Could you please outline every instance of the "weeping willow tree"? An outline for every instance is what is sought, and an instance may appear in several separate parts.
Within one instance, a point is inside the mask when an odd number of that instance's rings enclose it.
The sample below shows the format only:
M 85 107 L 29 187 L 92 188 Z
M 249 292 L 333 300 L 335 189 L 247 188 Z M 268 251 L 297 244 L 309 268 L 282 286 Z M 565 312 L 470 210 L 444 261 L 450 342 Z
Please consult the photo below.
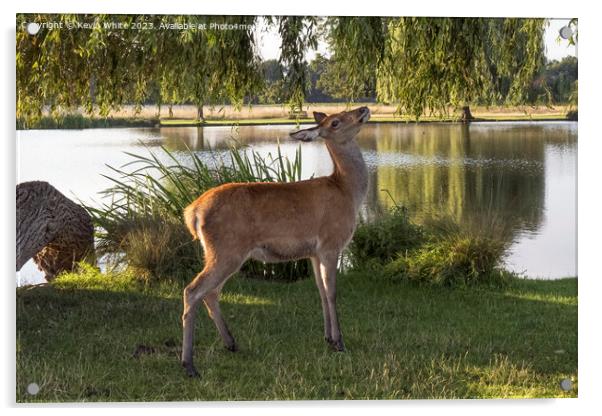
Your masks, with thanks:
M 62 111 L 82 108 L 89 114 L 96 113 L 104 117 L 125 104 L 134 104 L 138 107 L 148 99 L 153 88 L 159 92 L 153 97 L 159 108 L 163 105 L 190 103 L 196 105 L 198 118 L 203 120 L 203 106 L 226 102 L 240 106 L 245 98 L 255 95 L 264 85 L 254 25 L 262 18 L 258 16 L 197 16 L 30 14 L 18 14 L 17 19 L 17 117 L 26 125 L 40 118 L 45 110 L 56 116 Z M 319 23 L 316 17 L 279 16 L 265 18 L 270 26 L 276 27 L 282 39 L 279 63 L 283 74 L 286 96 L 293 110 L 301 108 L 309 85 L 306 58 L 307 51 L 317 47 Z M 27 23 L 55 22 L 60 28 L 44 27 L 33 36 L 25 30 Z
M 139 108 L 150 96 L 152 87 L 159 90 L 157 105 L 191 103 L 197 107 L 198 118 L 203 120 L 203 106 L 227 102 L 240 106 L 245 98 L 252 96 L 264 85 L 254 27 L 260 16 L 62 15 L 17 15 L 17 117 L 26 125 L 40 118 L 45 110 L 57 116 L 61 111 L 82 108 L 88 113 L 104 116 L 126 104 L 134 104 Z M 450 107 L 481 103 L 523 103 L 527 98 L 527 87 L 544 61 L 543 33 L 545 21 L 538 19 L 332 17 L 325 20 L 335 71 L 334 78 L 344 85 L 349 101 L 364 96 L 365 91 L 376 88 L 378 100 L 397 105 L 398 111 L 418 116 L 427 113 L 446 113 Z M 317 47 L 323 24 L 318 17 L 281 16 L 265 18 L 269 25 L 276 28 L 282 39 L 279 62 L 283 75 L 285 93 L 293 112 L 300 111 L 310 86 L 306 52 Z M 23 28 L 30 22 L 53 22 L 62 25 L 61 29 L 43 28 L 32 36 Z M 228 25 L 229 29 L 210 27 L 210 23 Z
M 159 86 L 158 104 L 194 103 L 201 119 L 203 105 L 227 101 L 239 106 L 245 96 L 254 94 L 263 85 L 253 26 L 256 17 L 240 16 L 164 16 L 142 15 L 62 15 L 17 15 L 17 118 L 29 123 L 39 119 L 45 110 L 56 116 L 63 111 L 82 108 L 89 114 L 104 116 L 126 104 L 141 106 L 150 94 L 151 85 Z M 30 22 L 53 22 L 61 28 L 43 28 L 32 36 L 24 28 Z
M 326 22 L 327 30 L 327 39 L 333 54 L 331 58 L 332 66 L 332 72 L 329 76 L 338 78 L 338 83 L 343 85 L 337 89 L 347 94 L 346 98 L 352 101 L 365 96 L 367 91 L 373 90 L 378 66 L 383 61 L 384 47 L 386 40 L 386 30 L 387 18 L 373 17 L 340 17 L 338 18 L 331 18 Z
M 159 43 L 154 30 L 129 30 L 110 28 L 116 20 L 129 27 L 140 25 L 159 25 L 159 19 L 153 16 L 131 15 L 118 16 L 98 15 L 62 15 L 17 15 L 17 52 L 16 56 L 17 82 L 17 118 L 30 122 L 39 118 L 45 109 L 54 114 L 70 109 L 81 107 L 90 114 L 97 111 L 102 117 L 126 103 L 141 104 L 147 95 L 149 85 L 155 78 L 158 68 L 169 59 L 164 59 L 170 52 L 169 45 Z M 43 28 L 33 35 L 21 29 L 30 22 L 53 22 L 61 28 Z
M 193 103 L 197 109 L 197 119 L 204 120 L 204 106 L 230 102 L 236 107 L 240 107 L 245 97 L 255 94 L 263 85 L 263 80 L 253 27 L 256 18 L 252 16 L 188 16 L 177 18 L 182 23 L 187 22 L 206 26 L 205 30 L 188 30 L 178 31 L 161 40 L 169 45 L 165 52 L 171 62 L 157 69 L 161 72 L 160 79 L 160 88 L 162 101 L 178 104 Z M 242 29 L 224 30 L 219 27 L 240 27 Z
M 329 36 L 334 58 L 337 62 L 342 80 L 353 86 L 355 91 L 360 91 L 370 76 L 375 76 L 377 81 L 377 96 L 380 101 L 397 105 L 398 112 L 410 114 L 417 118 L 424 114 L 447 114 L 450 107 L 465 106 L 465 117 L 470 117 L 468 105 L 477 102 L 485 104 L 504 103 L 517 104 L 527 101 L 527 90 L 532 80 L 545 61 L 543 40 L 545 21 L 541 19 L 446 18 L 407 17 L 391 18 L 357 17 L 337 17 L 329 19 Z
M 283 73 L 284 87 L 289 103 L 292 112 L 298 112 L 302 110 L 302 106 L 310 86 L 309 77 L 308 64 L 306 60 L 306 54 L 311 49 L 316 49 L 318 45 L 319 23 L 317 17 L 285 16 L 281 16 L 274 18 L 268 18 L 269 24 L 278 24 L 278 31 L 282 40 L 280 50 L 280 55 L 279 62 Z

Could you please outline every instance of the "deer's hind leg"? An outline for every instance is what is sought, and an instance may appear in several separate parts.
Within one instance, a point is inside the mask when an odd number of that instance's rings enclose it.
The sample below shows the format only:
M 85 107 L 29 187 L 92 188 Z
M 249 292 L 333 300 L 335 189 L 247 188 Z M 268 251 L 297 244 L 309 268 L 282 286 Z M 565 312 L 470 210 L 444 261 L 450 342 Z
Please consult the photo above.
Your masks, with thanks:
M 195 322 L 198 306 L 202 300 L 207 307 L 209 314 L 215 323 L 226 345 L 235 348 L 234 338 L 230 334 L 222 317 L 218 302 L 218 296 L 221 288 L 229 277 L 239 269 L 245 259 L 233 257 L 219 259 L 214 256 L 210 256 L 206 261 L 206 266 L 184 290 L 183 300 L 184 304 L 184 311 L 182 316 L 183 330 L 182 364 L 189 376 L 199 376 L 193 362 L 193 345 Z
M 238 350 L 235 340 L 228 328 L 221 312 L 219 302 L 219 298 L 223 285 L 220 286 L 206 295 L 203 301 L 210 317 L 213 321 L 225 346 L 229 351 L 234 352 Z

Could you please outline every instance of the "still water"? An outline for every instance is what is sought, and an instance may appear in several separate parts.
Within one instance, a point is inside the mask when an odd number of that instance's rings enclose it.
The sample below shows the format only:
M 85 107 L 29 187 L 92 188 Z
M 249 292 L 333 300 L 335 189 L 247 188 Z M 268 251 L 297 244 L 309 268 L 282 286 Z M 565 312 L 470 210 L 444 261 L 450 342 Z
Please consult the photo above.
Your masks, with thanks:
M 416 219 L 428 213 L 443 213 L 465 223 L 484 213 L 494 217 L 511 230 L 512 242 L 506 261 L 507 267 L 526 276 L 549 279 L 577 275 L 576 252 L 577 122 L 504 122 L 500 123 L 473 123 L 468 126 L 450 123 L 422 124 L 370 124 L 365 126 L 358 137 L 370 174 L 369 192 L 363 211 L 366 216 L 378 209 L 396 204 L 406 206 Z M 161 156 L 161 144 L 173 151 L 195 150 L 208 161 L 213 161 L 215 152 L 226 152 L 233 143 L 245 145 L 264 155 L 274 154 L 279 141 L 283 154 L 292 158 L 300 145 L 302 150 L 303 177 L 329 175 L 333 168 L 327 151 L 321 140 L 301 144 L 287 139 L 294 126 L 280 126 L 157 128 L 62 130 L 34 130 L 17 132 L 17 181 L 43 180 L 49 182 L 70 198 L 90 204 L 99 203 L 98 192 L 110 186 L 110 181 L 101 175 L 114 175 L 106 165 L 120 167 L 132 159 L 125 152 L 145 154 L 152 150 Z M 17 275 L 18 285 L 44 281 L 31 260 Z

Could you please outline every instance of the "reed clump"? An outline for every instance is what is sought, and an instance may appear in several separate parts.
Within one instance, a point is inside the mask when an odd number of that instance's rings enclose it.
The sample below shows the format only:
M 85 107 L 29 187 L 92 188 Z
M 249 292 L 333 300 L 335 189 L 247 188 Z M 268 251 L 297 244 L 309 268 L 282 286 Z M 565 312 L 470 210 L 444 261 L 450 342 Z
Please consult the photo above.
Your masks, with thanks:
M 102 192 L 101 207 L 87 206 L 96 226 L 97 250 L 115 265 L 123 265 L 134 270 L 145 280 L 179 279 L 188 280 L 202 269 L 202 249 L 198 242 L 193 241 L 183 222 L 182 215 L 184 208 L 206 191 L 221 184 L 233 182 L 285 182 L 301 180 L 301 151 L 297 149 L 294 159 L 290 160 L 283 156 L 279 146 L 276 153 L 264 157 L 257 152 L 244 148 L 231 147 L 225 156 L 214 152 L 209 160 L 202 159 L 198 154 L 187 148 L 184 153 L 175 153 L 162 146 L 159 152 L 149 150 L 148 155 L 128 153 L 132 161 L 120 168 L 109 167 L 114 174 L 105 176 L 114 184 Z M 306 260 L 282 264 L 266 264 L 259 262 L 248 262 L 241 270 L 242 276 L 273 280 L 293 281 L 312 275 Z

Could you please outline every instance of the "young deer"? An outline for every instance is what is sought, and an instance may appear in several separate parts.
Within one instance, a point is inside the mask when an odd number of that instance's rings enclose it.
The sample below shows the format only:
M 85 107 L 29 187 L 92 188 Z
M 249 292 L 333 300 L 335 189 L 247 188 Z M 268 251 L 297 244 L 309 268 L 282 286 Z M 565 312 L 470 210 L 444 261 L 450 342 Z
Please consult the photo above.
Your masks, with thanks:
M 228 278 L 237 271 L 246 260 L 251 258 L 266 262 L 279 262 L 307 258 L 311 259 L 323 310 L 325 339 L 335 351 L 345 351 L 336 311 L 336 274 L 339 255 L 351 239 L 355 228 L 358 210 L 367 192 L 368 178 L 367 169 L 355 137 L 364 123 L 371 117 L 368 107 L 361 107 L 354 110 L 328 116 L 323 113 L 313 113 L 318 126 L 290 134 L 292 138 L 308 142 L 322 136 L 334 164 L 334 171 L 330 176 L 290 183 L 233 183 L 220 186 L 207 191 L 184 210 L 185 223 L 195 239 L 199 239 L 204 249 L 205 267 L 184 290 L 183 335 L 182 364 L 190 377 L 198 375 L 193 363 L 193 340 L 196 310 L 200 302 L 204 303 L 227 349 L 237 351 L 235 340 L 228 329 L 220 310 L 218 299 L 221 291 Z

